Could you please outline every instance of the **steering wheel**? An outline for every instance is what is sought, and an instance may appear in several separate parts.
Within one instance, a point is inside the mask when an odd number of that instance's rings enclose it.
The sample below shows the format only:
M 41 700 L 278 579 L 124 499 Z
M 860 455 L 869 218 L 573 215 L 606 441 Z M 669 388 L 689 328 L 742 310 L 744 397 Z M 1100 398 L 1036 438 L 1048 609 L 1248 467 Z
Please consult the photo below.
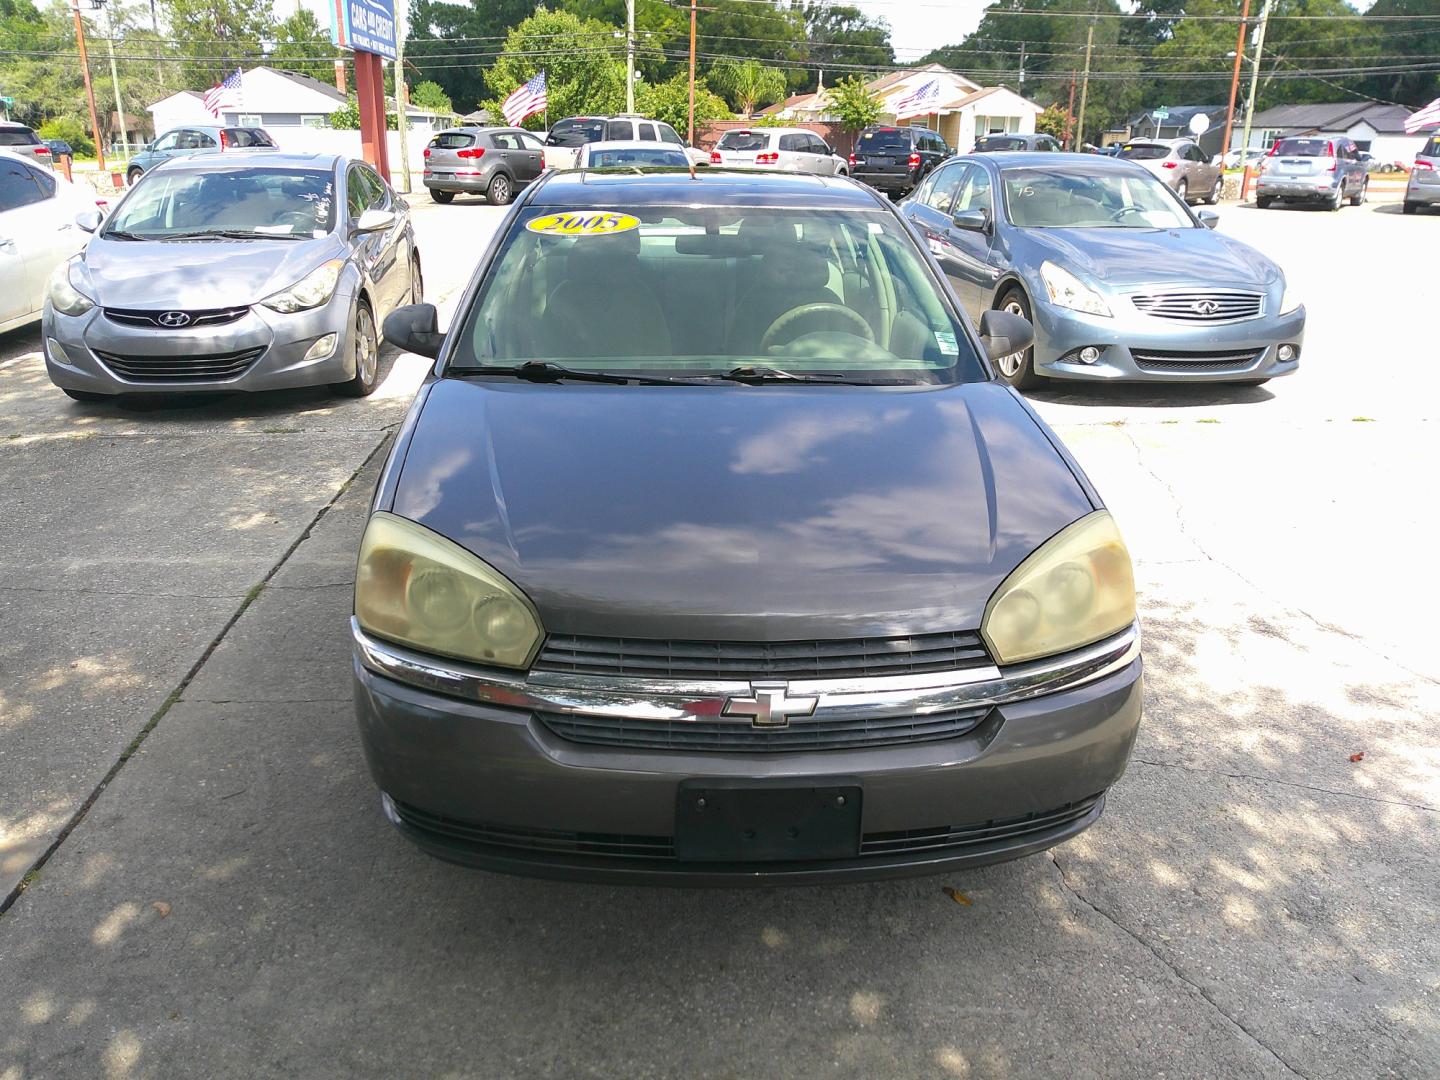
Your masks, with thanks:
M 783 330 L 803 318 L 818 314 L 839 314 L 850 320 L 859 330 L 859 336 L 870 342 L 874 342 L 874 333 L 868 322 L 856 312 L 839 304 L 823 302 L 816 302 L 802 305 L 782 314 L 773 321 L 763 335 L 760 344 L 760 352 L 765 354 L 771 346 L 775 345 Z
M 1122 219 L 1126 214 L 1133 213 L 1145 213 L 1142 209 L 1133 205 L 1121 207 L 1110 215 L 1111 220 L 1118 221 Z

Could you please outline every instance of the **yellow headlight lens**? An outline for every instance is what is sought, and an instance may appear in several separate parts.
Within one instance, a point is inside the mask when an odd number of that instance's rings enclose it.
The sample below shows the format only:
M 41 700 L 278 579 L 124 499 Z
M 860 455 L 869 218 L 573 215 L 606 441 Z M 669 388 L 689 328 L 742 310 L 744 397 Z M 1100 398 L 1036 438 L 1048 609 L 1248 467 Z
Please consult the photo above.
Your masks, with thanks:
M 362 542 L 355 588 L 355 614 L 363 630 L 420 651 L 454 657 L 483 664 L 527 668 L 544 635 L 538 616 L 527 598 L 509 581 L 465 549 L 416 523 L 382 511 L 371 516 Z
M 1003 665 L 1066 652 L 1117 633 L 1136 620 L 1136 602 L 1131 558 L 1108 511 L 1098 510 L 1071 524 L 1036 550 L 1010 574 L 990 600 L 980 630 L 996 662 Z

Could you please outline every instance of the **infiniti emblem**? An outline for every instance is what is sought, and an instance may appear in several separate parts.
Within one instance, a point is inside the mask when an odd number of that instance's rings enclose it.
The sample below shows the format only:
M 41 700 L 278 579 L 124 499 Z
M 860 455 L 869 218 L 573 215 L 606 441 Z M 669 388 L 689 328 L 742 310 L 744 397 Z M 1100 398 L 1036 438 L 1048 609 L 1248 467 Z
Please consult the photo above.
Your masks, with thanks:
M 782 728 L 788 726 L 790 717 L 810 716 L 814 713 L 819 699 L 815 697 L 788 697 L 788 683 L 781 681 L 769 682 L 751 682 L 751 697 L 732 697 L 726 700 L 722 712 L 723 716 L 737 716 L 750 718 L 752 726 L 758 728 Z
M 190 323 L 191 319 L 187 313 L 180 311 L 168 311 L 158 315 L 157 322 L 161 325 L 170 328 L 184 327 Z
M 1192 310 L 1201 315 L 1212 315 L 1220 309 L 1220 304 L 1214 300 L 1202 299 L 1191 303 Z

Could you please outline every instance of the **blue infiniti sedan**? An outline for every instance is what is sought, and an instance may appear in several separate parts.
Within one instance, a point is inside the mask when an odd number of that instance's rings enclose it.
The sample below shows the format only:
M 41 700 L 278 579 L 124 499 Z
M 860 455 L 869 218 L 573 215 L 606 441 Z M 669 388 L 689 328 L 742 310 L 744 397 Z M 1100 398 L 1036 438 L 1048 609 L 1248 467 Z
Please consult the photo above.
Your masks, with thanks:
M 1218 219 L 1212 211 L 1194 211 L 1139 165 L 1094 155 L 1010 153 L 961 156 L 940 167 L 905 200 L 900 209 L 929 248 L 973 320 L 991 308 L 1009 311 L 1032 321 L 1037 335 L 1033 347 L 996 361 L 1001 374 L 1012 386 L 1031 390 L 1047 379 L 1259 383 L 1298 370 L 1306 313 L 1277 264 L 1252 247 L 1213 231 Z

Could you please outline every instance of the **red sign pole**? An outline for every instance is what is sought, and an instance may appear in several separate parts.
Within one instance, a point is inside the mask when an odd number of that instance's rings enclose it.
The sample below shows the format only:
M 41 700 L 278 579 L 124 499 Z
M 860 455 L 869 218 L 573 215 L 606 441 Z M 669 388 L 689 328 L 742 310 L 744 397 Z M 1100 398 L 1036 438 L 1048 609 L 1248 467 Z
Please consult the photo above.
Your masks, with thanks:
M 385 118 L 385 102 L 382 58 L 377 54 L 356 50 L 353 54 L 356 71 L 356 85 L 359 108 L 363 157 L 389 182 L 390 176 Z

